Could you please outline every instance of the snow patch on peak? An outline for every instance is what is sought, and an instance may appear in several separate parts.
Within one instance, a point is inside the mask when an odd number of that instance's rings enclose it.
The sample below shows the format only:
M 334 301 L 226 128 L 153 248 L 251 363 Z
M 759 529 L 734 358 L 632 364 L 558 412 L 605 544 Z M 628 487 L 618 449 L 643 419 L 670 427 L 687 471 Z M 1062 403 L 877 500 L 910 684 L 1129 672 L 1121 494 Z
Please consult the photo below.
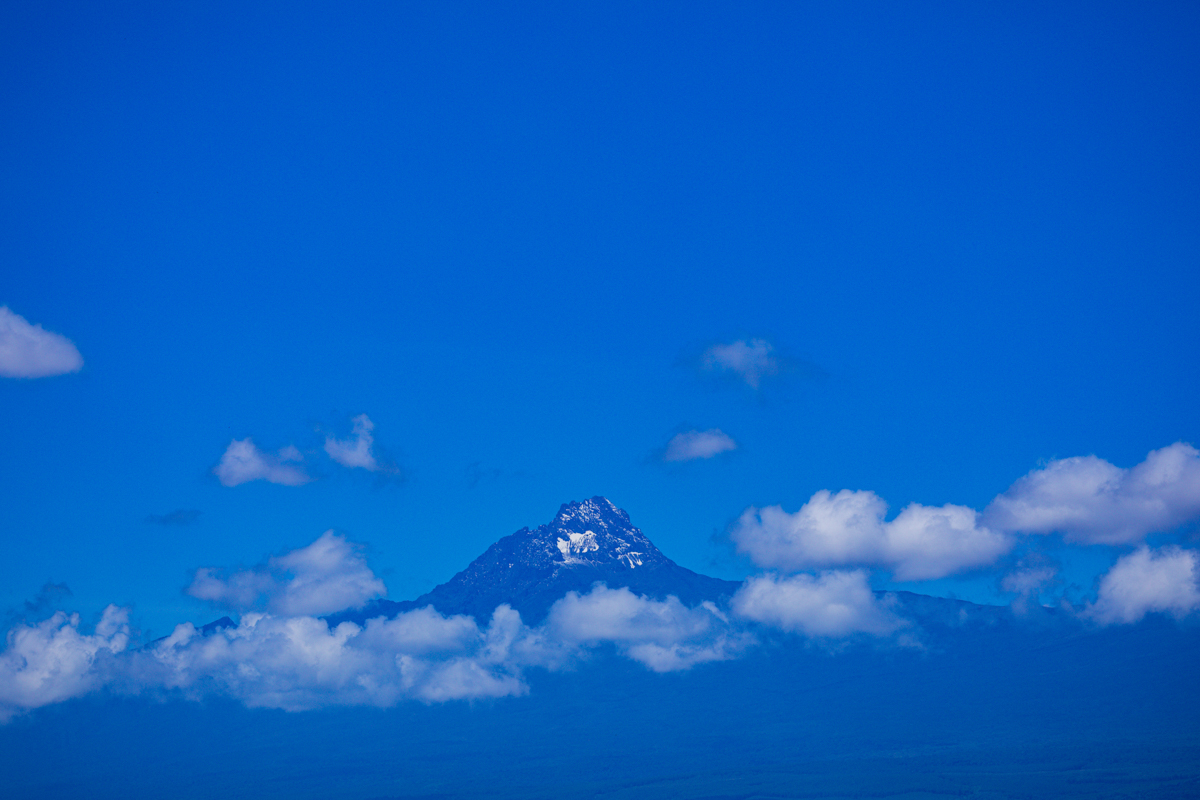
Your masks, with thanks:
M 589 530 L 583 533 L 569 532 L 567 539 L 557 538 L 557 545 L 565 562 L 581 561 L 575 555 L 599 550 L 599 546 L 596 540 L 596 534 Z
M 639 552 L 620 553 L 617 557 L 618 561 L 626 564 L 631 570 L 643 564 L 642 558 L 643 554 Z

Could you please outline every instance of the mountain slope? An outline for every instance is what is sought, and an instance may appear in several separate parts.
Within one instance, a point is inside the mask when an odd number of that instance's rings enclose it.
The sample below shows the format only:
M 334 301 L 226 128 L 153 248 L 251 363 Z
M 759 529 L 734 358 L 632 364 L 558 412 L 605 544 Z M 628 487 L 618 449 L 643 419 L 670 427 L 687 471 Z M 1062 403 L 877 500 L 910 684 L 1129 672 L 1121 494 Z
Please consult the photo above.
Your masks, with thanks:
M 740 584 L 695 573 L 671 561 L 631 522 L 628 514 L 601 496 L 563 505 L 552 522 L 532 530 L 527 527 L 497 541 L 460 573 L 416 600 L 401 602 L 377 600 L 362 609 L 339 613 L 328 618 L 331 624 L 347 620 L 359 622 L 382 615 L 391 616 L 402 611 L 432 605 L 442 614 L 469 614 L 484 625 L 498 604 L 507 603 L 519 611 L 526 622 L 535 625 L 543 619 L 553 603 L 570 591 L 585 593 L 599 580 L 612 588 L 627 587 L 636 593 L 661 599 L 671 594 L 690 605 L 732 594 Z

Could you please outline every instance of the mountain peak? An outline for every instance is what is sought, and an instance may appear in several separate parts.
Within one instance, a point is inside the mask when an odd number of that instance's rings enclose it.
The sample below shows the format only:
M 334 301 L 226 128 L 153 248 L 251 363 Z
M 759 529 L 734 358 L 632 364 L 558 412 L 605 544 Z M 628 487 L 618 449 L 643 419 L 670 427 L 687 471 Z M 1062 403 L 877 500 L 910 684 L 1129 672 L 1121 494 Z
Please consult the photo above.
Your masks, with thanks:
M 595 496 L 586 500 L 563 503 L 551 524 L 564 526 L 591 524 L 607 528 L 611 526 L 630 528 L 632 524 L 628 514 L 603 496 Z
M 690 604 L 732 593 L 737 584 L 690 572 L 664 555 L 631 521 L 627 513 L 602 496 L 563 504 L 552 521 L 534 529 L 524 528 L 500 539 L 449 581 L 411 602 L 379 601 L 364 611 L 343 615 L 346 620 L 430 605 L 445 614 L 465 613 L 485 622 L 499 603 L 510 603 L 531 624 L 541 620 L 554 602 L 570 591 L 585 593 L 597 582 L 604 582 L 611 588 L 628 587 L 637 593 L 661 598 L 671 594 Z

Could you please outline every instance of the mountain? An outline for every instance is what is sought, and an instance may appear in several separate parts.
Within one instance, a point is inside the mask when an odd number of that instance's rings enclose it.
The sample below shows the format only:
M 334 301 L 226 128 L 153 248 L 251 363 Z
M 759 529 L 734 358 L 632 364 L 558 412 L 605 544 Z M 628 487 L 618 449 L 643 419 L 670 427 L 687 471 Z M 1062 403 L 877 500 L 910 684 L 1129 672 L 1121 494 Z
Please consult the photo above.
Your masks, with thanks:
M 740 584 L 695 573 L 680 566 L 663 554 L 631 521 L 627 513 L 599 495 L 588 500 L 563 504 L 552 521 L 535 529 L 524 528 L 497 541 L 460 573 L 413 601 L 377 600 L 360 609 L 328 616 L 331 626 L 348 619 L 356 622 L 431 605 L 443 614 L 468 614 L 484 625 L 498 604 L 507 603 L 519 611 L 526 622 L 534 625 L 543 620 L 552 605 L 569 591 L 585 593 L 597 582 L 605 582 L 610 588 L 627 587 L 638 594 L 660 599 L 672 594 L 688 605 L 732 594 Z

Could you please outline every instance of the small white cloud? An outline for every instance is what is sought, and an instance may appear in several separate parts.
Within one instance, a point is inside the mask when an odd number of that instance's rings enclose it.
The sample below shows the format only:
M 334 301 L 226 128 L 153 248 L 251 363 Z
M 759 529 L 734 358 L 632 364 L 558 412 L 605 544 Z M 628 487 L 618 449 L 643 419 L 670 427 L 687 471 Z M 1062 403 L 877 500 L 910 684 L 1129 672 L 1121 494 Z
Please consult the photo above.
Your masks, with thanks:
M 291 445 L 281 449 L 276 455 L 259 450 L 250 437 L 242 440 L 232 440 L 217 466 L 212 471 L 223 485 L 230 487 L 257 480 L 265 480 L 271 483 L 290 486 L 302 485 L 313 480 L 294 462 L 301 462 L 303 458 L 299 450 Z
M 695 430 L 679 433 L 668 442 L 663 458 L 665 462 L 678 462 L 699 459 L 707 459 L 724 452 L 735 450 L 738 446 L 733 439 L 719 429 L 715 428 L 703 431 Z
M 1200 608 L 1200 569 L 1200 559 L 1195 551 L 1170 546 L 1154 550 L 1143 546 L 1134 552 L 1123 556 L 1101 580 L 1096 602 L 1087 609 L 1086 614 L 1101 623 L 1134 623 L 1150 612 L 1164 612 L 1180 618 Z
M 92 635 L 79 633 L 80 615 L 58 612 L 35 626 L 19 625 L 8 632 L 6 649 L 0 656 L 0 723 L 21 711 L 81 696 L 98 687 L 103 682 L 99 663 L 105 653 L 114 654 L 125 650 L 129 640 L 128 610 L 109 605 Z
M 43 329 L 40 324 L 32 325 L 21 316 L 13 312 L 6 306 L 0 306 L 0 376 L 14 378 L 33 378 L 55 376 L 79 371 L 83 365 L 83 359 L 73 342 L 64 336 Z
M 888 505 L 873 492 L 844 490 L 834 494 L 824 490 L 817 492 L 797 513 L 787 513 L 779 506 L 746 509 L 730 534 L 738 549 L 763 568 L 789 570 L 860 565 L 888 567 L 896 580 L 927 580 L 990 564 L 1013 546 L 1009 537 L 978 525 L 978 513 L 968 507 L 952 505 L 934 507 L 910 504 L 891 522 L 884 521 Z
M 1041 534 L 1061 532 L 1067 540 L 1091 544 L 1124 544 L 1140 542 L 1148 533 L 1168 531 L 1200 516 L 1200 450 L 1181 442 L 1150 452 L 1145 460 L 1131 469 L 1121 469 L 1094 455 L 1056 460 L 1016 481 L 1007 491 L 997 497 L 984 512 L 986 524 L 993 529 Z
M 361 468 L 371 471 L 378 471 L 381 467 L 372 451 L 374 424 L 365 413 L 353 418 L 353 429 L 352 436 L 346 439 L 338 439 L 331 436 L 326 437 L 324 448 L 327 454 L 337 463 L 348 468 Z
M 745 644 L 745 638 L 730 635 L 727 618 L 709 601 L 694 608 L 685 607 L 674 595 L 660 601 L 636 595 L 627 588 L 611 589 L 599 583 L 585 596 L 572 591 L 554 604 L 547 617 L 546 628 L 554 639 L 581 644 L 612 642 L 627 656 L 658 672 L 683 670 L 700 663 L 731 658 Z
M 763 377 L 778 372 L 780 366 L 772 345 L 763 339 L 739 340 L 726 344 L 713 345 L 704 352 L 701 363 L 705 369 L 713 371 L 730 371 L 736 373 L 750 386 L 757 389 Z
M 882 636 L 891 634 L 907 624 L 878 602 L 869 585 L 865 571 L 831 571 L 815 576 L 804 574 L 787 577 L 766 575 L 749 578 L 733 597 L 732 608 L 738 616 L 812 637 L 843 637 L 860 633 Z
M 190 595 L 236 611 L 264 607 L 274 613 L 290 616 L 326 614 L 361 606 L 371 599 L 386 593 L 386 588 L 368 567 L 358 547 L 328 530 L 312 544 L 272 559 L 264 565 L 223 575 L 211 568 L 199 568 L 187 590 Z

